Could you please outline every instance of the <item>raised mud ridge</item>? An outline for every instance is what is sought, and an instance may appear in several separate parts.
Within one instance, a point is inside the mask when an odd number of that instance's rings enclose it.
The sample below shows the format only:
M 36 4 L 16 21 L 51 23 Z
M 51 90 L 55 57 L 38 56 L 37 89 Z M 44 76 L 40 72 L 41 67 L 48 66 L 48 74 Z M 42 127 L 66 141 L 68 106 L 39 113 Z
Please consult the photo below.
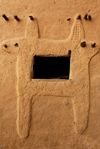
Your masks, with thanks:
M 71 31 L 69 38 L 64 40 L 54 40 L 40 39 L 39 36 L 39 31 L 37 20 L 33 15 L 30 15 L 27 21 L 27 23 L 25 33 L 25 37 L 21 38 L 17 38 L 9 40 L 4 41 L 0 46 L 0 54 L 6 55 L 4 54 L 16 54 L 17 56 L 17 65 L 16 69 L 17 77 L 17 83 L 16 87 L 17 91 L 17 127 L 18 133 L 21 138 L 26 138 L 29 134 L 31 115 L 32 99 L 34 95 L 41 96 L 56 96 L 65 97 L 70 96 L 73 102 L 74 114 L 74 119 L 76 131 L 77 133 L 82 134 L 85 130 L 86 129 L 88 124 L 89 108 L 89 95 L 90 91 L 89 74 L 89 65 L 91 58 L 99 52 L 99 50 L 98 46 L 94 47 L 90 47 L 93 42 L 87 42 L 83 39 L 85 38 L 84 31 L 82 24 L 82 19 L 76 16 Z M 50 82 L 40 80 L 36 81 L 35 79 L 32 79 L 32 75 L 34 72 L 32 71 L 32 67 L 34 63 L 34 57 L 35 55 L 44 56 L 49 56 L 47 55 L 56 56 L 66 56 L 69 54 L 69 50 L 71 50 L 71 57 L 70 76 L 69 80 L 64 81 Z M 82 47 L 80 43 L 85 41 L 87 45 Z

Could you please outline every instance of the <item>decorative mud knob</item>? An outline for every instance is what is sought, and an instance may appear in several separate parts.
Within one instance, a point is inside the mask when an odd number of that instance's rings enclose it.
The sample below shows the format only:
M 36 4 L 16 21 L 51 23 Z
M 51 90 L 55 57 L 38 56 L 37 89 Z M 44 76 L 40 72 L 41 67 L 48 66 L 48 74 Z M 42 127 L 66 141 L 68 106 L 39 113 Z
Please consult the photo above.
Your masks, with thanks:
M 34 20 L 33 16 L 29 16 L 30 19 L 33 20 Z
M 82 46 L 80 47 L 85 47 L 86 46 L 86 42 L 84 41 L 83 42 L 82 41 L 80 45 Z
M 68 18 L 67 21 L 70 21 L 70 18 Z
M 77 18 L 77 20 L 80 20 L 81 19 L 81 15 L 78 15 Z
M 86 13 L 84 17 L 85 20 L 89 19 L 88 18 L 88 14 Z
M 2 45 L 6 48 L 7 48 L 7 45 L 6 44 Z
M 89 20 L 91 20 L 91 15 L 88 16 Z
M 7 16 L 4 14 L 2 14 L 2 16 L 7 22 L 9 20 Z
M 69 103 L 68 100 L 64 100 L 66 101 L 63 101 L 63 103 L 66 107 Z
M 91 44 L 91 46 L 93 49 L 96 45 L 96 43 L 92 43 L 94 44 Z
M 14 15 L 14 17 L 17 21 L 21 21 L 20 20 L 17 15 Z
M 18 43 L 17 44 L 16 42 L 14 46 L 18 47 Z

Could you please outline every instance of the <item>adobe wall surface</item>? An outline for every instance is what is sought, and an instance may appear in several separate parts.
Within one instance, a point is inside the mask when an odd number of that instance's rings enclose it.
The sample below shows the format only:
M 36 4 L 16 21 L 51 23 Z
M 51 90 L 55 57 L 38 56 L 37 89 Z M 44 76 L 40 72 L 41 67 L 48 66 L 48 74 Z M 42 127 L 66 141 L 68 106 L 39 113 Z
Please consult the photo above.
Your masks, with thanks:
M 35 0 L 31 1 L 27 0 L 20 0 L 13 1 L 1 0 L 0 3 L 0 73 L 0 149 L 100 149 L 100 119 L 99 115 L 100 111 L 100 58 L 100 45 L 99 41 L 100 37 L 100 30 L 99 26 L 100 20 L 100 4 L 99 0 L 84 1 L 80 0 L 49 0 Z M 34 64 L 34 56 L 68 56 L 71 49 L 70 72 L 69 80 L 51 79 L 31 79 L 34 74 L 32 67 Z M 3 18 L 1 14 L 5 14 L 8 18 L 8 21 Z M 14 14 L 19 17 L 20 21 L 14 19 Z M 86 42 L 85 46 L 80 45 L 82 42 Z M 86 12 L 88 15 L 87 19 L 84 19 Z M 90 14 L 91 19 L 88 18 Z M 94 42 L 97 44 L 93 46 Z

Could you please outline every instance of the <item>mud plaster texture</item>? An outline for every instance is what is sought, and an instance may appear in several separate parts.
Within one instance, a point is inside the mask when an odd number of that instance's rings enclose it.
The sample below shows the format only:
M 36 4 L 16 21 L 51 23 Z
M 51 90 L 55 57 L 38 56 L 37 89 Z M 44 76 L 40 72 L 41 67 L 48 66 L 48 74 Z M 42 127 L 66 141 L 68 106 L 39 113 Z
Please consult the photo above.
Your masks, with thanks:
M 100 37 L 100 31 L 99 27 L 100 21 L 100 4 L 99 0 L 93 1 L 94 0 L 88 1 L 75 0 L 65 1 L 66 0 L 52 1 L 45 0 L 43 1 L 35 0 L 31 1 L 27 0 L 26 1 L 22 0 L 12 1 L 1 0 L 0 3 L 0 72 L 0 148 L 3 149 L 100 149 L 100 119 L 99 115 L 100 111 L 100 54 L 99 49 L 100 45 L 99 41 Z M 34 63 L 34 56 L 66 56 L 69 54 L 69 50 L 71 50 L 70 72 L 70 76 L 69 80 L 48 79 L 44 80 L 40 79 L 36 80 L 32 78 L 33 73 L 32 66 Z M 83 16 L 87 13 L 93 18 L 85 20 Z M 1 15 L 5 13 L 9 20 L 7 22 Z M 81 47 L 80 43 L 84 41 L 86 42 L 86 47 Z M 14 20 L 14 14 L 19 17 L 20 21 Z M 90 47 L 94 42 L 96 43 L 96 47 Z M 81 15 L 81 19 L 76 19 L 79 14 Z M 29 16 L 33 16 L 34 20 L 30 20 Z M 18 42 L 18 46 L 14 45 Z M 3 47 L 7 44 L 7 48 Z M 70 18 L 70 20 L 66 19 Z

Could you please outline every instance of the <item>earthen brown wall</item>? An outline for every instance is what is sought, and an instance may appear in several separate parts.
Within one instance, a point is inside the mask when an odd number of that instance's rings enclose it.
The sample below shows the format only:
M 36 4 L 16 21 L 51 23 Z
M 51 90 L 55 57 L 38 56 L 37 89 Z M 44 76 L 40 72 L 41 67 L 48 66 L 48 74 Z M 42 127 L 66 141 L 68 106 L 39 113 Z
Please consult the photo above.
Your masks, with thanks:
M 99 49 L 100 45 L 99 41 L 100 37 L 100 30 L 99 26 L 100 20 L 100 0 L 90 0 L 92 1 L 84 0 L 49 0 L 35 0 L 31 1 L 27 0 L 20 0 L 13 1 L 1 0 L 0 3 L 0 148 L 3 149 L 100 149 L 100 119 L 99 117 L 100 109 L 100 54 Z M 34 62 L 33 59 L 34 55 L 67 56 L 70 49 L 71 51 L 71 71 L 69 80 L 32 80 L 31 75 L 31 67 Z M 91 16 L 92 20 L 85 20 L 83 16 L 87 13 Z M 82 41 L 86 41 L 86 47 L 81 47 L 80 44 Z M 9 20 L 7 21 L 1 16 L 5 13 Z M 19 17 L 20 21 L 13 19 L 15 14 Z M 95 42 L 96 46 L 92 49 L 91 45 Z M 33 16 L 34 20 L 29 19 L 29 15 Z M 76 19 L 79 14 L 81 15 L 81 19 Z M 18 42 L 18 47 L 14 46 Z M 6 43 L 7 48 L 3 47 Z

